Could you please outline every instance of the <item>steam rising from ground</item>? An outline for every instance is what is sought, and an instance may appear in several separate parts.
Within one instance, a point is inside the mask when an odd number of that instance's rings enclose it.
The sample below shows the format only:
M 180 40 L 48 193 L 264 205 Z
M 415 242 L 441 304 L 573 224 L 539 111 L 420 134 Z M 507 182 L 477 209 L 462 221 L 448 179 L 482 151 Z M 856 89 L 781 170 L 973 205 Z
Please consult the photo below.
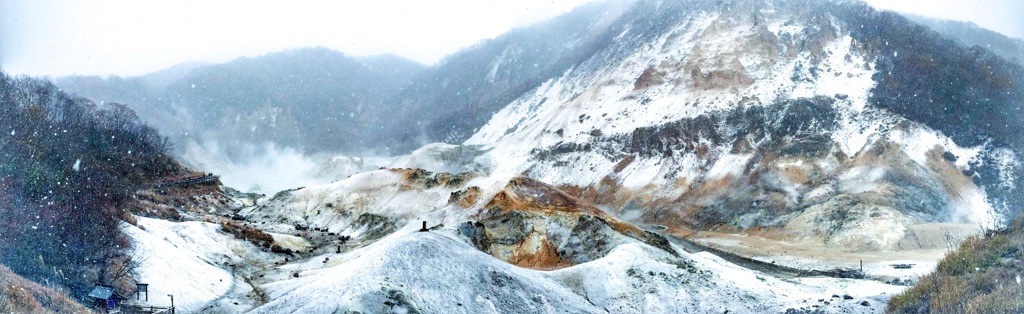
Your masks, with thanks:
M 346 178 L 351 175 L 395 164 L 395 157 L 358 157 L 329 154 L 306 155 L 297 149 L 270 142 L 266 142 L 260 145 L 242 144 L 240 149 L 227 148 L 234 145 L 222 145 L 216 140 L 208 136 L 201 140 L 189 140 L 183 145 L 184 151 L 179 159 L 191 167 L 219 175 L 225 185 L 244 192 L 271 194 L 284 190 L 323 184 Z M 369 152 L 364 152 L 361 156 L 374 156 Z
M 337 179 L 322 171 L 323 169 L 314 158 L 304 155 L 297 150 L 289 147 L 282 147 L 270 142 L 259 145 L 246 145 L 241 152 L 228 152 L 215 140 L 201 140 L 200 142 L 192 141 L 186 143 L 182 159 L 189 166 L 219 175 L 224 185 L 246 192 L 269 194 L 288 189 L 327 183 Z

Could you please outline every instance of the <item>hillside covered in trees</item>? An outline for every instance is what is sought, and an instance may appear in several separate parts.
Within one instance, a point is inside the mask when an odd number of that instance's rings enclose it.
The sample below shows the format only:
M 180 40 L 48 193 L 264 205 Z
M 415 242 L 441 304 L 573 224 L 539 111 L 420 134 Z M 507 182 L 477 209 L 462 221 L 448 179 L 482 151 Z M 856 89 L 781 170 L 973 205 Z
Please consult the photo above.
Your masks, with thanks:
M 130 242 L 120 233 L 119 222 L 125 214 L 122 206 L 138 188 L 152 183 L 162 177 L 179 173 L 183 168 L 166 154 L 167 140 L 154 129 L 141 123 L 134 112 L 123 105 L 113 104 L 98 107 L 91 101 L 62 92 L 51 83 L 29 78 L 12 78 L 0 72 L 0 200 L 0 261 L 16 274 L 44 285 L 65 288 L 80 299 L 96 282 L 110 282 L 122 276 L 116 269 L 129 258 L 126 252 Z

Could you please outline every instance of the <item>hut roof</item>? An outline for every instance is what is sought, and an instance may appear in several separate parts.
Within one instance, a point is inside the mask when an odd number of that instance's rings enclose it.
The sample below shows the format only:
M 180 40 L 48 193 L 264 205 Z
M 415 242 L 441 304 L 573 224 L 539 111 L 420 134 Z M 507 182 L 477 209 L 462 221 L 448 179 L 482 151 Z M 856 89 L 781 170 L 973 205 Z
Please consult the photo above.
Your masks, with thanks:
M 88 295 L 89 297 L 94 298 L 106 300 L 113 296 L 117 296 L 119 298 L 123 298 L 112 286 L 104 285 L 96 285 L 90 292 Z

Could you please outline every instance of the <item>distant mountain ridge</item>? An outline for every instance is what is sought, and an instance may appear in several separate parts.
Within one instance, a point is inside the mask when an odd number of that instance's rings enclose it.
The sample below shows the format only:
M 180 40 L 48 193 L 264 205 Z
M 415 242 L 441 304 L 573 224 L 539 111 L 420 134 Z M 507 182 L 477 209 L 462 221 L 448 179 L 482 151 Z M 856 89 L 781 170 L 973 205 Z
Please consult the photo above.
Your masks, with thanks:
M 493 114 L 531 100 L 533 109 L 551 105 L 556 100 L 542 91 L 561 79 L 566 100 L 586 104 L 602 98 L 582 86 L 618 85 L 621 73 L 608 69 L 608 64 L 653 62 L 627 59 L 636 53 L 661 45 L 663 50 L 681 37 L 720 30 L 693 28 L 695 14 L 717 9 L 719 3 L 704 1 L 671 3 L 606 1 L 588 4 L 550 21 L 512 31 L 459 52 L 430 68 L 413 65 L 396 57 L 356 60 L 326 49 L 302 49 L 196 68 L 160 93 L 129 91 L 125 98 L 137 101 L 140 114 L 172 122 L 165 130 L 195 138 L 212 129 L 223 143 L 274 142 L 310 153 L 321 152 L 356 153 L 370 149 L 389 154 L 401 154 L 429 142 L 461 142 L 476 134 L 513 131 L 524 126 L 508 121 L 497 121 Z M 1004 157 L 1024 154 L 1024 144 L 1014 131 L 1024 127 L 1018 118 L 1022 111 L 1022 67 L 982 48 L 967 47 L 891 12 L 880 12 L 856 1 L 823 2 L 783 1 L 767 3 L 786 7 L 804 5 L 799 14 L 836 21 L 809 20 L 801 30 L 793 20 L 763 31 L 765 14 L 753 14 L 751 27 L 764 38 L 750 39 L 743 48 L 751 51 L 742 58 L 720 59 L 692 50 L 646 66 L 630 83 L 641 107 L 666 97 L 656 86 L 688 84 L 699 91 L 690 95 L 719 95 L 714 90 L 730 86 L 736 90 L 757 80 L 758 71 L 794 71 L 782 80 L 795 84 L 816 84 L 821 75 L 853 61 L 858 54 L 865 60 L 856 69 L 871 74 L 863 103 L 937 130 L 964 148 L 989 144 L 995 153 L 982 155 L 961 166 L 975 182 L 988 188 L 987 196 L 1004 211 L 1016 211 L 1021 189 L 1019 175 Z M 851 42 L 845 59 L 833 63 L 824 42 L 840 40 L 839 36 L 850 36 Z M 803 52 L 809 54 L 792 69 L 773 69 L 782 58 L 791 60 Z M 556 147 L 533 147 L 539 151 L 565 152 L 572 143 L 563 143 Z M 664 122 L 656 119 L 635 125 L 643 132 Z M 594 138 L 613 136 L 608 127 L 596 126 Z M 737 8 L 755 12 L 757 5 L 739 1 Z M 738 102 L 776 102 L 763 96 Z M 226 152 L 238 152 L 241 145 L 227 144 Z M 859 25 L 839 32 L 842 23 Z M 675 32 L 673 28 L 692 30 L 695 34 Z M 595 118 L 581 112 L 580 122 Z M 811 96 L 850 97 L 845 94 Z M 855 75 L 848 71 L 830 75 Z
M 983 28 L 971 22 L 964 22 L 934 18 L 911 14 L 902 14 L 909 19 L 917 23 L 924 25 L 937 32 L 953 39 L 967 46 L 980 46 L 997 54 L 1003 57 L 1014 61 L 1020 64 L 1024 64 L 1024 39 L 1014 38 Z
M 219 139 L 228 151 L 235 151 L 246 145 L 260 145 L 267 141 L 313 153 L 345 151 L 361 146 L 363 129 L 373 127 L 379 105 L 387 95 L 395 94 L 415 74 L 424 69 L 423 65 L 392 55 L 355 58 L 324 48 L 305 48 L 285 51 L 252 58 L 241 58 L 227 63 L 213 65 L 185 64 L 150 74 L 132 78 L 68 77 L 55 79 L 55 85 L 98 102 L 125 102 L 139 112 L 140 116 L 182 143 L 200 139 L 213 131 L 209 137 Z

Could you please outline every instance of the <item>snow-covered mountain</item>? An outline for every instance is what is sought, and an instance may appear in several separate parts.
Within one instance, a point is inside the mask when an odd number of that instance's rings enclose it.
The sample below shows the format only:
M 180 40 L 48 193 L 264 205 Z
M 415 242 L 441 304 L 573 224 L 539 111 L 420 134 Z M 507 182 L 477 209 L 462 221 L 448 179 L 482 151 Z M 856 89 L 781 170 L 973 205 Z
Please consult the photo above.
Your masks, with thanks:
M 479 159 L 487 171 L 519 173 L 566 189 L 619 216 L 640 222 L 687 229 L 741 231 L 759 228 L 779 229 L 785 239 L 814 239 L 828 244 L 857 246 L 866 249 L 893 249 L 913 223 L 956 222 L 989 226 L 1000 222 L 1001 215 L 1019 212 L 1021 171 L 1018 146 L 997 140 L 959 141 L 940 130 L 974 126 L 938 126 L 899 113 L 896 106 L 878 95 L 887 83 L 884 71 L 899 71 L 877 45 L 888 44 L 855 32 L 876 17 L 899 18 L 876 13 L 855 14 L 859 4 L 779 2 L 728 2 L 715 9 L 679 15 L 675 23 L 639 46 L 623 45 L 611 47 L 511 103 L 465 143 L 490 151 Z M 951 115 L 965 115 L 974 100 L 957 98 L 947 104 L 965 110 Z M 1022 100 L 1009 98 L 997 110 L 1016 112 Z M 648 29 L 634 29 L 627 23 L 620 36 L 625 41 Z M 1018 95 L 1021 84 L 1006 78 L 1008 95 Z M 659 12 L 665 4 L 641 2 Z M 1008 63 L 1012 74 L 1020 74 L 1020 65 Z M 954 68 L 973 64 L 948 64 Z
M 880 312 L 891 295 L 904 289 L 899 284 L 929 271 L 952 242 L 1019 213 L 1024 190 L 1021 164 L 1024 142 L 1020 136 L 1024 70 L 1020 65 L 974 48 L 964 48 L 897 15 L 880 12 L 854 1 L 640 1 L 592 17 L 608 40 L 595 40 L 573 53 L 570 65 L 517 95 L 461 145 L 435 143 L 390 160 L 374 159 L 371 167 L 358 158 L 339 158 L 337 167 L 355 174 L 329 184 L 284 191 L 223 217 L 206 217 L 209 222 L 178 223 L 140 217 L 138 226 L 126 226 L 139 248 L 142 255 L 173 251 L 197 265 L 175 289 L 203 288 L 181 309 L 193 311 L 314 312 L 785 312 Z M 506 53 L 473 55 L 497 77 L 518 59 L 511 47 Z M 808 272 L 854 267 L 860 261 L 867 280 L 808 276 Z M 164 280 L 169 266 L 152 257 L 140 268 L 144 280 Z M 890 263 L 918 264 L 913 270 L 892 269 Z M 207 244 L 188 246 L 181 238 Z M 487 112 L 475 106 L 465 112 Z

